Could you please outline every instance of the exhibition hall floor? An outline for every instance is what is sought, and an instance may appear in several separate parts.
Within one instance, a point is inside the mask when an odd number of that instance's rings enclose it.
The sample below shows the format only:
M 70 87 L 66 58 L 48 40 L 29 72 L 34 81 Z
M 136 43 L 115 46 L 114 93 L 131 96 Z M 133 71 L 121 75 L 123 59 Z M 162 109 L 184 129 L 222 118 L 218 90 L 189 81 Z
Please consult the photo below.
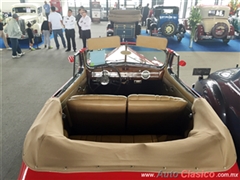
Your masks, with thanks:
M 52 45 L 54 48 L 50 50 L 44 49 L 42 45 L 40 50 L 32 51 L 25 49 L 26 55 L 18 59 L 12 59 L 11 55 L 11 51 L 4 50 L 0 52 L 1 61 L 0 62 L 0 78 L 1 85 L 0 92 L 1 96 L 0 111 L 0 115 L 1 119 L 0 124 L 1 161 L 0 169 L 1 175 L 0 179 L 5 180 L 16 180 L 20 169 L 22 148 L 25 136 L 32 123 L 48 98 L 52 96 L 72 75 L 72 64 L 69 63 L 67 57 L 75 52 L 65 52 L 65 49 L 61 46 L 59 50 L 56 50 L 55 45 L 52 38 Z M 197 77 L 191 75 L 194 67 L 207 67 L 212 69 L 212 72 L 220 69 L 233 67 L 240 63 L 240 52 L 200 52 L 196 51 L 192 52 L 186 52 L 176 51 L 180 54 L 181 58 L 187 62 L 186 66 L 180 68 L 180 77 L 184 82 L 190 86 L 197 80 Z M 106 22 L 92 25 L 92 37 L 106 36 Z M 77 48 L 81 48 L 82 44 L 81 40 L 76 36 Z M 240 41 L 238 44 L 240 50 Z

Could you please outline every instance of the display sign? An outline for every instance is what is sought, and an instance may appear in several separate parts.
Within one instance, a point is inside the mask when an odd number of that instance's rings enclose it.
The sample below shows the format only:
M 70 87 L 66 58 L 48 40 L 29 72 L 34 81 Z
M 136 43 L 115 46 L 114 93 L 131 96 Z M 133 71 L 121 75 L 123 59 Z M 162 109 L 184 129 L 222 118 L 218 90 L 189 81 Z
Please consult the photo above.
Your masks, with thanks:
M 92 22 L 100 22 L 101 14 L 101 7 L 100 2 L 98 2 L 94 1 L 93 3 L 92 1 L 92 15 L 91 13 L 92 17 Z
M 93 3 L 92 1 L 92 8 L 101 9 L 101 7 L 100 2 L 98 2 L 94 1 Z
M 51 0 L 50 1 L 49 0 L 50 6 L 54 6 L 56 8 L 56 12 L 60 13 L 61 15 L 62 13 L 62 9 L 61 0 Z
M 92 18 L 97 19 L 99 19 L 101 16 L 100 17 L 101 13 L 99 10 L 92 9 Z
M 31 8 L 26 7 L 28 8 L 26 8 L 26 13 L 31 13 Z

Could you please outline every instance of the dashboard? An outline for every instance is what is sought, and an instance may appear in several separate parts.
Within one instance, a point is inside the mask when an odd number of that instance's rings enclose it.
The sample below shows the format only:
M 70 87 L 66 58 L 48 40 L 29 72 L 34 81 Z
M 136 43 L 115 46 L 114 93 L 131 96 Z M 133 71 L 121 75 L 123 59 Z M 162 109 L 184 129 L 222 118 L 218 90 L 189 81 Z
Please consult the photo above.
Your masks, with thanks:
M 163 75 L 163 68 L 155 67 L 151 67 L 144 65 L 137 65 L 135 64 L 134 66 L 128 65 L 116 65 L 112 66 L 110 65 L 98 67 L 94 67 L 93 69 L 88 68 L 88 77 L 91 79 L 95 79 L 104 77 L 113 78 L 113 79 L 118 78 L 130 80 L 158 80 L 162 79 Z

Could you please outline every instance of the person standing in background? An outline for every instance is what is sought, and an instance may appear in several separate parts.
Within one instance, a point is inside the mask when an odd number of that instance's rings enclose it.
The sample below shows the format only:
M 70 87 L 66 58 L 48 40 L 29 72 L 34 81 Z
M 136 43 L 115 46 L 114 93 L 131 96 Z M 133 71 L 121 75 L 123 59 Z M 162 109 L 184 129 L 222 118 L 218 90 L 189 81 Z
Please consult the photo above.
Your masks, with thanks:
M 26 30 L 28 36 L 29 42 L 29 49 L 33 51 L 34 50 L 36 49 L 34 47 L 33 49 L 34 40 L 33 29 L 30 27 L 32 26 L 30 22 L 28 22 L 27 26 L 28 28 Z
M 64 47 L 65 48 L 66 48 L 66 44 L 65 40 L 63 36 L 63 33 L 62 26 L 65 26 L 63 25 L 62 16 L 58 13 L 57 13 L 55 8 L 53 5 L 51 8 L 52 11 L 49 15 L 48 21 L 49 23 L 49 30 L 53 32 L 54 39 L 57 49 L 59 49 L 59 45 L 60 46 L 57 38 L 58 36 L 59 35 L 61 39 L 62 43 Z
M 48 19 L 48 17 L 50 13 L 50 6 L 45 0 L 44 2 L 44 7 L 43 5 L 44 8 L 47 19 Z
M 76 16 L 76 20 L 79 32 L 79 38 L 83 37 L 81 35 L 81 26 L 79 26 L 79 20 L 81 19 L 82 15 L 81 14 L 84 9 L 84 8 L 85 7 L 81 6 L 78 11 L 78 15 Z
M 70 51 L 71 49 L 71 43 L 70 39 L 72 39 L 72 44 L 74 52 L 76 52 L 75 34 L 75 26 L 76 20 L 74 16 L 72 15 L 72 11 L 70 8 L 68 11 L 68 16 L 64 17 L 63 22 L 65 29 L 65 33 L 67 41 L 67 48 L 66 52 Z
M 5 47 L 9 50 L 13 49 L 9 47 L 5 34 L 3 31 L 3 23 L 1 17 L 0 18 L 0 36 L 3 40 Z
M 41 27 L 41 31 L 44 37 L 44 48 L 47 48 L 47 44 L 48 45 L 48 49 L 52 49 L 52 46 L 50 44 L 51 40 L 50 42 L 50 37 L 51 33 L 49 29 L 49 25 L 47 20 L 46 20 L 42 23 Z
M 149 14 L 149 4 L 147 4 L 144 8 L 143 6 L 142 13 L 142 26 L 146 25 L 146 20 Z
M 23 38 L 24 38 L 24 36 L 21 31 L 18 22 L 19 16 L 17 14 L 13 14 L 12 17 L 12 18 L 8 23 L 5 28 L 4 31 L 10 39 L 12 47 L 12 58 L 18 58 L 24 55 L 25 53 L 26 52 L 22 52 L 21 48 L 20 48 L 18 39 Z
M 91 19 L 87 14 L 87 10 L 84 9 L 82 12 L 82 17 L 79 22 L 79 26 L 81 26 L 82 34 L 83 49 L 84 48 L 86 48 L 86 40 L 90 38 L 91 38 Z
M 153 16 L 154 12 L 153 8 L 152 7 L 149 11 L 149 13 L 148 17 L 151 18 Z

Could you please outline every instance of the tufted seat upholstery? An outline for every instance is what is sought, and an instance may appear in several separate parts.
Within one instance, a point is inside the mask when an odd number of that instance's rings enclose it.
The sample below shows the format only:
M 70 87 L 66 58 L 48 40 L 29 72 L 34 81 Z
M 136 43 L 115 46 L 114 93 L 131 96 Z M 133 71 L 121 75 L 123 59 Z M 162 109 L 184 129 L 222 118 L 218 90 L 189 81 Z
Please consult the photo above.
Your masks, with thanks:
M 127 99 L 125 96 L 105 95 L 80 95 L 71 97 L 68 101 L 67 105 L 75 131 L 79 132 L 82 134 L 118 134 L 124 133 L 125 129 L 126 112 L 127 104 Z
M 174 133 L 175 129 L 180 129 L 179 126 L 181 126 L 181 116 L 187 104 L 187 102 L 181 98 L 175 97 L 166 96 L 152 95 L 133 95 L 128 96 L 128 111 L 127 130 L 129 133 L 138 134 L 150 133 L 157 134 L 162 133 L 160 134 L 165 134 Z
M 123 138 L 133 142 L 138 136 L 135 135 L 145 135 L 149 139 L 156 139 L 155 136 L 162 135 L 178 135 L 182 136 L 186 129 L 182 126 L 184 118 L 182 118 L 184 110 L 187 104 L 187 102 L 181 98 L 176 97 L 153 95 L 134 95 L 134 94 L 127 97 L 123 96 L 107 95 L 80 95 L 71 97 L 67 102 L 67 106 L 73 126 L 74 133 L 71 135 L 81 135 L 81 139 L 85 137 L 93 137 L 90 135 L 96 135 L 96 141 L 103 141 L 103 139 L 108 139 L 109 134 L 117 140 L 115 141 L 123 141 Z M 100 136 L 102 140 L 98 140 Z

